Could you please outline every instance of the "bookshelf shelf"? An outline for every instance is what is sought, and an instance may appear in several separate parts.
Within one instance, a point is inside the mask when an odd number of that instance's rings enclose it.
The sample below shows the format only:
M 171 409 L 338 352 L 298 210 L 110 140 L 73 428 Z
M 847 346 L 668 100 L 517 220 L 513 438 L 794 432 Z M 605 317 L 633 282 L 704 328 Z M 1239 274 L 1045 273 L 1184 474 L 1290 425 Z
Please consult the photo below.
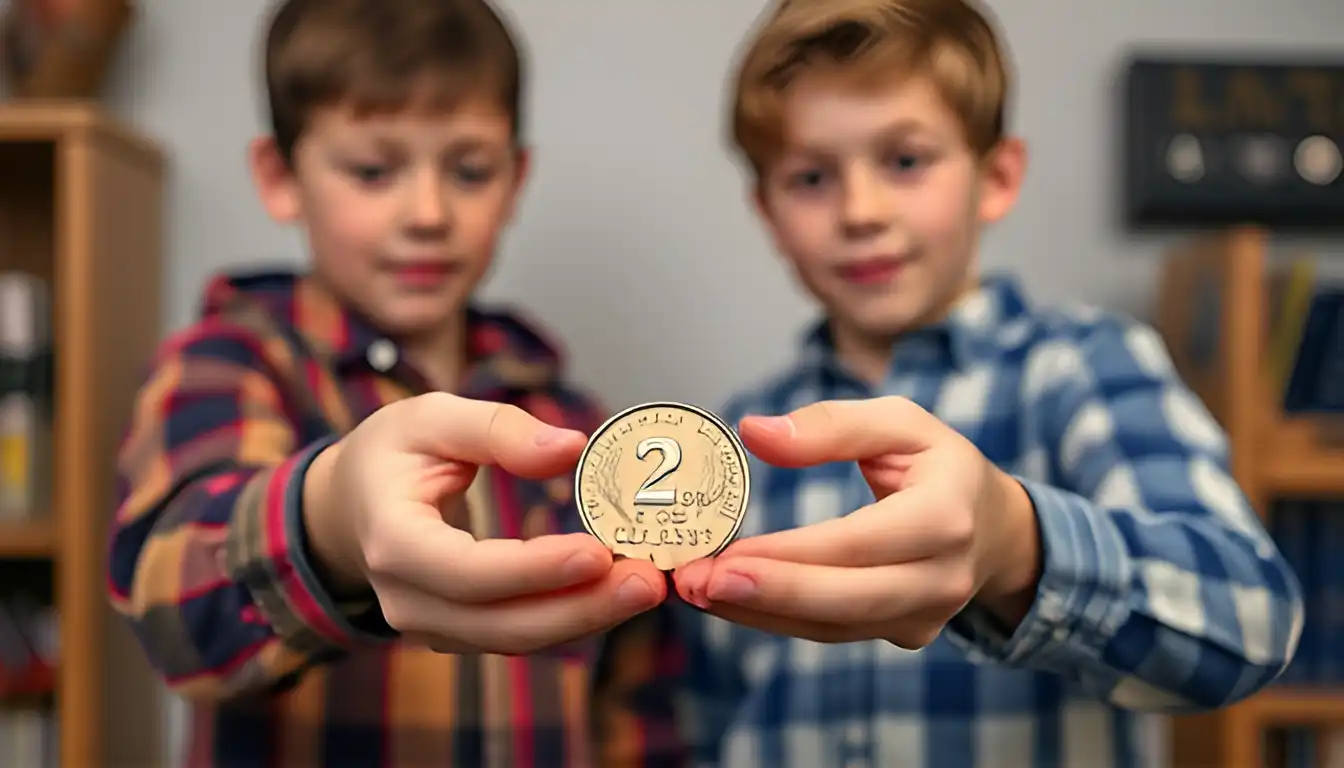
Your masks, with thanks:
M 45 558 L 54 557 L 58 551 L 56 527 L 47 519 L 45 514 L 39 514 L 37 520 L 20 522 L 0 522 L 0 558 Z
M 1344 721 L 1344 698 L 1339 690 L 1278 687 L 1269 690 L 1247 702 L 1244 707 L 1253 720 L 1263 727 L 1271 727 L 1337 725 Z
M 23 521 L 0 523 L 0 560 L 50 560 L 58 625 L 59 654 L 52 702 L 61 768 L 94 768 L 157 764 L 161 702 L 156 681 L 127 628 L 112 618 L 104 587 L 107 519 L 114 494 L 114 463 L 117 444 L 128 419 L 136 385 L 160 335 L 162 196 L 165 162 L 155 143 L 109 117 L 93 104 L 74 101 L 18 101 L 0 103 L 0 272 L 40 279 L 49 297 L 52 361 L 50 445 L 40 445 L 30 461 L 47 463 L 50 501 Z
M 1267 231 L 1257 227 L 1238 227 L 1197 237 L 1169 251 L 1164 262 L 1154 324 L 1162 334 L 1180 374 L 1200 396 L 1230 436 L 1232 472 L 1261 516 L 1267 519 L 1272 501 L 1282 497 L 1344 498 L 1344 424 L 1284 413 L 1269 365 L 1271 271 Z M 1172 768 L 1257 768 L 1265 764 L 1265 737 L 1281 727 L 1317 728 L 1323 736 L 1344 726 L 1344 690 L 1331 687 L 1273 685 L 1250 699 L 1217 712 L 1175 718 L 1172 730 Z M 1270 760 L 1281 757 L 1270 740 Z M 1331 739 L 1321 738 L 1322 750 Z
M 1271 495 L 1344 496 L 1344 438 L 1344 433 L 1308 418 L 1296 417 L 1278 419 L 1268 432 L 1261 471 L 1266 492 Z

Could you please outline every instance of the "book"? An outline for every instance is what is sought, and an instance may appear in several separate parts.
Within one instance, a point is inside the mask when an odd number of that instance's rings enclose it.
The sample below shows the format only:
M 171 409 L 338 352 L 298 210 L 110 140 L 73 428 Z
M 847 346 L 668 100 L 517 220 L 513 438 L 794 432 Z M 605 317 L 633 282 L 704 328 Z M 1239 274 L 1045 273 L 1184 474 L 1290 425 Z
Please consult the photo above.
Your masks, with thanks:
M 0 273 L 0 519 L 20 520 L 48 514 L 50 508 L 51 448 L 53 405 L 50 299 L 47 285 L 41 278 L 21 273 Z

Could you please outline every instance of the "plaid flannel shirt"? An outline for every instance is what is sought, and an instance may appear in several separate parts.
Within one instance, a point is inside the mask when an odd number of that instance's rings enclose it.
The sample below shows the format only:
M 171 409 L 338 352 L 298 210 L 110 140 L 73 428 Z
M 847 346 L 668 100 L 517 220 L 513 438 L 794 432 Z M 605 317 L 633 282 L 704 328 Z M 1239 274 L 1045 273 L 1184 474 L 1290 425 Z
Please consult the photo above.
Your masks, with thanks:
M 388 768 L 678 765 L 682 756 L 668 689 L 682 662 L 659 609 L 576 649 L 534 656 L 440 655 L 398 642 L 377 611 L 350 617 L 332 603 L 307 556 L 299 513 L 303 472 L 317 451 L 386 403 L 427 391 L 426 380 L 401 359 L 396 346 L 306 278 L 276 273 L 216 280 L 208 290 L 203 319 L 164 342 L 138 400 L 120 459 L 120 498 L 110 542 L 109 588 L 113 605 L 129 622 L 155 666 L 173 689 L 195 701 L 188 763 L 193 766 L 327 766 Z M 601 418 L 591 402 L 561 382 L 559 355 L 538 334 L 513 317 L 473 309 L 469 315 L 469 366 L 461 395 L 511 403 L 552 424 L 591 431 Z M 568 480 L 527 482 L 489 470 L 490 528 L 475 535 L 517 537 L 580 529 Z
M 1032 311 L 1011 281 L 994 278 L 956 308 L 946 322 L 910 335 L 897 346 L 888 379 L 876 388 L 862 384 L 838 365 L 822 324 L 808 338 L 801 361 L 760 388 L 734 398 L 721 414 L 734 423 L 745 414 L 781 414 L 818 400 L 898 395 L 912 399 L 976 443 L 986 457 L 1021 480 L 1037 509 L 1043 546 L 1043 573 L 1033 610 L 1011 635 L 973 608 L 963 611 L 936 642 L 914 653 L 883 642 L 825 645 L 765 635 L 684 608 L 692 677 L 697 758 L 701 764 L 749 768 L 885 767 L 988 768 L 1146 766 L 1161 763 L 1145 736 L 1146 714 L 1213 708 L 1250 695 L 1279 675 L 1292 657 L 1303 625 L 1299 584 L 1226 469 L 1226 438 L 1202 405 L 1177 378 L 1160 338 L 1147 326 L 1090 310 Z M 773 468 L 752 460 L 753 494 L 741 536 L 802 526 L 845 514 L 874 500 L 855 464 L 833 464 L 799 470 Z

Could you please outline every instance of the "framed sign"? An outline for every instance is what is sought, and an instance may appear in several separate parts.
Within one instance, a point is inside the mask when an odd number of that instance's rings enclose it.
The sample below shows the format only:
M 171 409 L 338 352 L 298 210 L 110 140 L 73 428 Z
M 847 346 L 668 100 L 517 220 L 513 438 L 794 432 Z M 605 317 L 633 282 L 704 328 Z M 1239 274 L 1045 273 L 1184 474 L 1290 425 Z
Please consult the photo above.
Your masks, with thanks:
M 1344 60 L 1221 58 L 1167 58 L 1136 56 L 1127 63 L 1124 86 L 1122 171 L 1126 219 L 1131 226 L 1168 225 L 1259 224 L 1280 229 L 1344 228 Z

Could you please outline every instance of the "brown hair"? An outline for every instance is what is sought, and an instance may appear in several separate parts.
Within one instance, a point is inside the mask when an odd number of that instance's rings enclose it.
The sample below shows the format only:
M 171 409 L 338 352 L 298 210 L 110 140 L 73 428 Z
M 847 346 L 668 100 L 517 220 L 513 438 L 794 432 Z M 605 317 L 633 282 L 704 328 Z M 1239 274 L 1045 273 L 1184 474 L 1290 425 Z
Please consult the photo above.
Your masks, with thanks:
M 967 142 L 977 153 L 986 154 L 1002 139 L 1005 129 L 1004 113 L 1010 84 L 1006 56 L 986 14 L 966 0 L 780 0 L 748 43 L 738 71 L 732 114 L 732 139 L 758 173 L 780 145 L 784 128 L 781 103 L 790 80 L 803 70 L 828 70 L 855 87 L 888 85 L 898 78 L 927 74 L 962 122 Z
M 272 17 L 265 39 L 264 62 L 266 91 L 272 130 L 282 156 L 290 163 L 294 147 L 316 109 L 340 105 L 362 115 L 412 108 L 446 111 L 465 98 L 489 95 L 512 115 L 515 139 L 521 135 L 522 56 L 504 20 L 483 0 L 284 0 Z

